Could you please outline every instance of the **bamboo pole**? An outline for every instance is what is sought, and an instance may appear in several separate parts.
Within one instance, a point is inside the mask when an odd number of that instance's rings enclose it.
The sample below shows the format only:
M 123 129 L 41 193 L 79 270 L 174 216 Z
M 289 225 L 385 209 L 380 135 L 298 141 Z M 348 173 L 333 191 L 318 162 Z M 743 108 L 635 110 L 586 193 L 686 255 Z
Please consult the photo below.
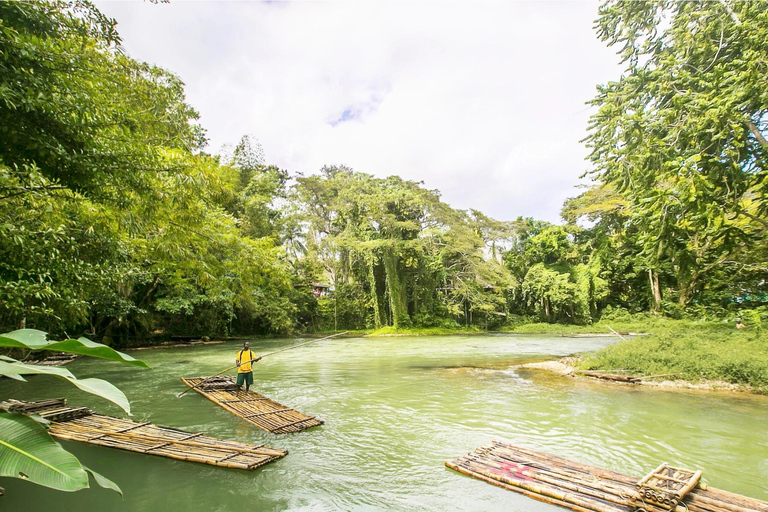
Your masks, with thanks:
M 516 478 L 512 475 L 501 475 L 484 469 L 475 465 L 470 464 L 464 467 L 475 472 L 527 490 L 533 493 L 557 499 L 564 502 L 568 502 L 597 512 L 629 512 L 628 506 L 621 507 L 615 504 L 608 504 L 601 502 L 597 499 L 592 499 L 563 491 L 554 486 L 548 484 L 538 483 L 531 481 L 526 481 Z
M 595 512 L 591 509 L 582 507 L 559 500 L 534 493 L 525 490 L 473 472 L 449 461 L 444 464 L 451 469 L 453 469 L 461 473 L 486 482 L 505 489 L 516 492 L 530 498 L 547 503 L 573 510 L 576 512 Z
M 723 502 L 740 506 L 750 507 L 761 512 L 768 512 L 768 502 L 740 495 L 723 490 L 710 487 L 703 489 L 701 487 L 693 490 L 689 495 L 694 499 L 703 498 L 721 501 Z
M 760 510 L 767 510 L 764 508 L 761 509 L 750 507 L 748 503 L 739 504 L 729 503 L 721 500 L 717 500 L 706 496 L 689 494 L 688 505 L 693 510 L 700 505 L 703 507 L 711 508 L 713 510 L 718 510 L 726 512 L 754 512 Z M 759 502 L 755 504 L 759 506 Z
M 281 349 L 272 352 L 260 357 L 262 358 L 276 354 L 285 351 L 294 349 L 308 344 L 342 335 L 350 333 L 348 330 L 343 332 L 334 334 L 326 337 L 308 341 L 303 343 L 291 346 Z
M 542 464 L 530 461 L 519 461 L 513 460 L 502 454 L 495 454 L 496 457 L 504 461 L 509 461 L 528 468 L 539 474 L 547 477 L 551 476 L 560 480 L 568 480 L 575 481 L 589 487 L 606 491 L 618 496 L 626 496 L 631 497 L 638 495 L 629 485 L 615 482 L 611 480 L 607 480 L 590 473 L 577 472 L 558 467 L 547 468 Z
M 523 476 L 535 479 L 558 488 L 569 490 L 578 494 L 582 494 L 605 501 L 608 501 L 620 505 L 628 505 L 629 500 L 622 498 L 620 494 L 615 494 L 609 491 L 603 490 L 596 486 L 591 486 L 585 482 L 579 481 L 575 484 L 563 479 L 542 474 L 541 471 L 528 467 L 528 471 L 521 469 L 520 472 Z M 507 469 L 502 464 L 490 463 L 488 459 L 484 459 L 482 463 L 503 471 Z
M 249 363 L 257 362 L 265 357 L 296 348 L 312 343 L 335 337 L 340 335 L 347 334 L 349 331 L 335 334 L 322 338 L 313 340 L 303 343 L 278 350 L 264 355 L 250 361 Z M 203 384 L 206 380 L 224 373 L 240 366 L 240 364 L 236 364 L 221 371 L 203 380 L 194 386 L 185 390 L 177 395 L 177 398 L 179 398 L 189 391 Z
M 609 326 L 607 326 L 610 331 L 611 331 L 617 336 L 625 342 L 627 342 L 627 339 L 625 338 L 619 333 Z
M 636 383 L 640 380 L 636 377 L 624 375 L 614 374 L 602 372 L 598 372 L 585 370 L 576 371 L 577 374 L 607 380 L 622 382 L 632 383 Z
M 632 486 L 636 485 L 637 480 L 629 476 L 601 468 L 591 466 L 567 459 L 554 455 L 544 453 L 517 446 L 515 446 L 497 441 L 493 441 L 494 446 L 499 447 L 495 449 L 505 450 L 512 454 L 521 453 L 541 460 L 547 463 L 554 464 L 565 467 L 570 467 L 588 474 L 610 479 L 629 484 Z

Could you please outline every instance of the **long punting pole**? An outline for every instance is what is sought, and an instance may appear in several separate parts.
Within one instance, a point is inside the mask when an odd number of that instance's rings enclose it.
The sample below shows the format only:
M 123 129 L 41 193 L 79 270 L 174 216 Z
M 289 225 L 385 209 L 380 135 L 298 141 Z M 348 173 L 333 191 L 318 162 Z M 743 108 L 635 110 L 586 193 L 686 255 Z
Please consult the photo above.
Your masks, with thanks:
M 332 338 L 341 335 L 349 333 L 349 330 L 344 332 L 338 333 L 326 337 L 313 340 L 281 349 L 264 355 L 248 362 L 252 362 L 257 361 L 271 355 L 288 350 L 296 348 L 312 343 Z M 194 386 L 188 388 L 181 393 L 177 394 L 177 398 L 179 398 L 189 391 L 190 391 L 200 386 L 210 379 L 238 367 L 240 365 L 234 365 L 202 380 Z

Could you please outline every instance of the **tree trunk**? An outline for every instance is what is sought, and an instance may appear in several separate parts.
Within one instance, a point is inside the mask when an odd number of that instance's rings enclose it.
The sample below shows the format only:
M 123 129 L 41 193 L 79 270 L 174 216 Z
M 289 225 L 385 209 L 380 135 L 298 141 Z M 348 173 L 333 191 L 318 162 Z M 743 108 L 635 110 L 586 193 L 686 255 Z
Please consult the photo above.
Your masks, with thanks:
M 405 299 L 405 291 L 398 270 L 398 259 L 397 255 L 393 253 L 391 249 L 385 250 L 383 256 L 386 275 L 387 286 L 390 298 L 390 305 L 392 313 L 392 324 L 395 329 L 399 328 L 400 319 L 407 316 L 407 307 Z
M 654 269 L 649 269 L 649 279 L 651 290 L 652 297 L 651 310 L 654 314 L 659 314 L 661 310 L 661 295 L 658 277 L 658 272 L 654 272 Z
M 679 284 L 679 293 L 678 298 L 679 306 L 685 308 L 689 304 L 693 297 L 694 292 L 698 283 L 698 275 L 694 274 L 687 282 L 683 280 L 678 280 Z
M 374 267 L 375 265 L 375 261 L 371 261 L 369 265 L 369 283 L 371 290 L 371 298 L 374 311 L 374 323 L 375 329 L 381 328 L 381 317 L 379 301 L 376 283 Z

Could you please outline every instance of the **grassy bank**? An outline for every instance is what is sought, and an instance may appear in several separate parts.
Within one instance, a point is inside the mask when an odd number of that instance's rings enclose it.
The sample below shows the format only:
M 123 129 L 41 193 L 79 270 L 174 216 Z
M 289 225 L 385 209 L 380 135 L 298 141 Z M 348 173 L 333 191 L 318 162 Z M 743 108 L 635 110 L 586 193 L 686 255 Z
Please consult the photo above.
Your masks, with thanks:
M 472 326 L 460 329 L 443 327 L 415 328 L 404 328 L 396 329 L 390 326 L 387 326 L 367 333 L 366 337 L 401 336 L 432 336 L 449 335 L 472 334 L 484 333 L 485 331 L 477 327 Z
M 694 327 L 702 323 L 686 320 L 675 320 L 669 318 L 641 315 L 621 320 L 607 320 L 584 326 L 580 325 L 540 323 L 525 323 L 511 324 L 500 329 L 501 332 L 506 332 L 522 334 L 560 334 L 565 335 L 588 334 L 612 334 L 612 329 L 621 333 L 648 333 L 661 332 L 669 330 L 686 330 Z M 728 324 L 732 328 L 734 324 Z
M 758 393 L 768 393 L 768 333 L 758 328 L 738 330 L 730 323 L 663 320 L 643 326 L 611 325 L 616 330 L 641 330 L 649 332 L 649 336 L 638 337 L 584 356 L 579 363 L 582 369 L 609 371 L 624 371 L 636 375 L 668 375 L 672 378 L 691 382 L 712 381 L 722 381 L 742 386 Z

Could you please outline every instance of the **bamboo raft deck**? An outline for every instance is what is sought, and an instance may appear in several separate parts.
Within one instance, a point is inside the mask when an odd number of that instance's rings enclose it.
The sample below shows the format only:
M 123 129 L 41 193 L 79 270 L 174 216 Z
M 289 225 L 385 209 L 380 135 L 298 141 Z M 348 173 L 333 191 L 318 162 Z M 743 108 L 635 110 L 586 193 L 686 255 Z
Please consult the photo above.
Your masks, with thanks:
M 49 355 L 42 359 L 23 361 L 27 364 L 43 366 L 62 366 L 81 357 L 80 355 L 57 352 Z
M 158 426 L 148 422 L 138 422 L 97 414 L 85 407 L 68 406 L 65 399 L 53 399 L 35 402 L 25 402 L 9 400 L 0 404 L 0 408 L 7 411 L 39 415 L 50 422 L 49 434 L 60 439 L 76 441 L 141 453 L 230 468 L 252 470 L 287 455 L 288 451 L 267 447 L 263 445 L 252 445 L 235 441 L 218 439 L 201 433 L 192 433 L 167 427 Z
M 445 463 L 449 468 L 508 490 L 514 491 L 534 499 L 567 508 L 579 512 L 768 512 L 767 502 L 712 488 L 698 481 L 702 473 L 672 468 L 664 464 L 645 477 L 640 479 L 544 453 L 494 441 L 490 446 L 478 448 L 475 452 Z
M 205 384 L 198 386 L 194 390 L 233 414 L 270 433 L 281 434 L 299 432 L 312 427 L 321 425 L 325 422 L 314 417 L 309 416 L 285 406 L 251 390 L 247 393 L 236 386 L 233 378 L 228 376 L 220 376 L 213 378 L 209 378 Z M 190 387 L 196 386 L 206 379 L 201 377 L 189 378 L 181 378 L 182 382 Z

